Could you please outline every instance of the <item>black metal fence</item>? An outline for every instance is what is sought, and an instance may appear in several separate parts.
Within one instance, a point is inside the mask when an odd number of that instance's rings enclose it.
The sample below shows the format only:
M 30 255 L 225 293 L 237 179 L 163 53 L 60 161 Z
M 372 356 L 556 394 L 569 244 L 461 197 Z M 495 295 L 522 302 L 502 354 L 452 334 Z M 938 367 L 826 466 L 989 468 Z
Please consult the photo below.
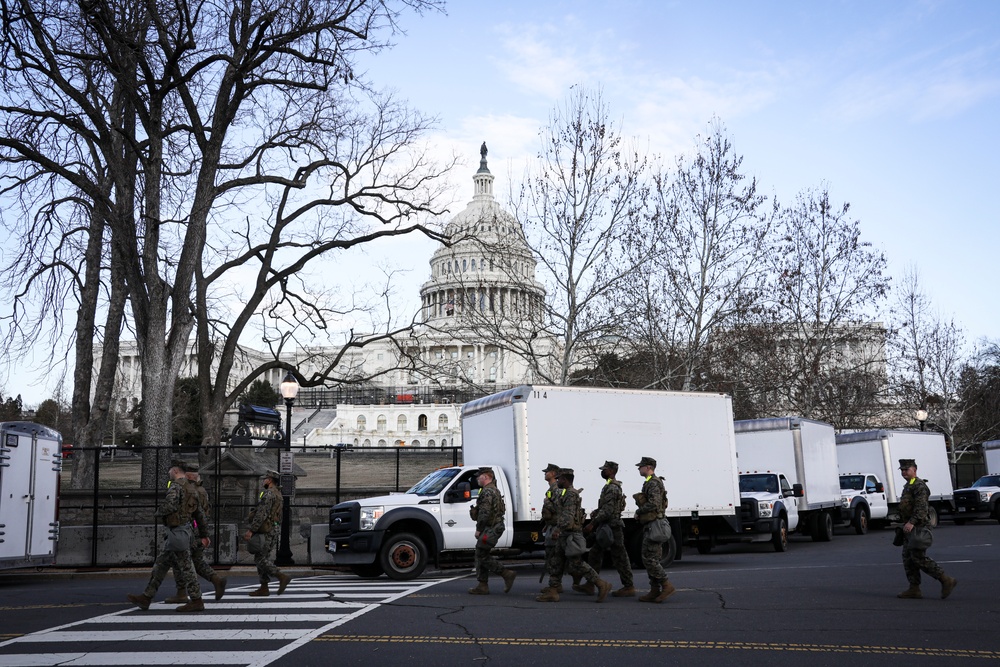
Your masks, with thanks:
M 302 535 L 306 527 L 326 521 L 330 507 L 342 500 L 404 491 L 436 468 L 460 464 L 460 448 L 351 448 L 331 446 L 311 449 L 308 453 L 295 452 L 293 460 L 294 475 L 285 480 L 291 486 L 282 489 L 291 514 L 290 535 Z M 62 527 L 89 527 L 90 567 L 101 567 L 120 564 L 115 558 L 100 560 L 98 553 L 98 533 L 102 526 L 155 524 L 168 479 L 159 480 L 155 489 L 141 488 L 142 453 L 103 446 L 94 462 L 94 480 L 83 488 L 72 488 L 72 458 L 94 453 L 98 448 L 75 447 L 64 461 L 58 518 Z M 268 469 L 279 469 L 280 449 L 255 447 L 219 447 L 211 449 L 211 456 L 200 459 L 200 474 L 211 503 L 211 559 L 220 565 L 220 527 L 227 524 L 243 525 L 260 489 L 260 476 Z M 169 460 L 178 456 L 172 447 L 150 448 L 158 469 L 169 466 Z M 184 454 L 180 457 L 187 461 L 198 460 L 195 454 Z M 159 544 L 155 544 L 147 562 L 154 560 Z

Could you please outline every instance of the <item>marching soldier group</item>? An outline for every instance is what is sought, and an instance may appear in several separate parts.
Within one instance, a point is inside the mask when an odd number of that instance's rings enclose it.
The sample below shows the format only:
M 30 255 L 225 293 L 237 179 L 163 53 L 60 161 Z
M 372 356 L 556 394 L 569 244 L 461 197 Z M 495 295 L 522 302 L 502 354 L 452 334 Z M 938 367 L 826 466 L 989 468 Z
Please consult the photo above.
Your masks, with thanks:
M 149 581 L 142 594 L 128 594 L 127 600 L 146 611 L 168 571 L 173 569 L 177 590 L 174 596 L 166 598 L 166 603 L 179 604 L 177 612 L 196 612 L 205 610 L 198 575 L 213 584 L 215 600 L 220 600 L 225 592 L 227 580 L 212 569 L 204 550 L 210 545 L 207 517 L 210 513 L 208 493 L 201 484 L 198 464 L 176 459 L 171 462 L 167 492 L 158 516 L 167 530 L 163 548 L 155 560 Z M 263 488 L 249 517 L 249 528 L 244 536 L 248 543 L 255 534 L 262 538 L 262 546 L 254 558 L 261 586 L 249 596 L 269 596 L 268 581 L 275 577 L 279 583 L 277 594 L 283 593 L 292 578 L 274 567 L 273 554 L 280 529 L 283 501 L 278 485 L 279 473 L 268 469 L 263 480 Z
M 624 524 L 622 517 L 626 504 L 620 481 L 616 477 L 619 465 L 612 461 L 607 461 L 599 468 L 604 482 L 597 508 L 590 514 L 590 522 L 586 524 L 579 490 L 574 487 L 575 471 L 550 463 L 543 471 L 549 486 L 543 499 L 542 509 L 545 543 L 545 573 L 549 581 L 535 600 L 543 602 L 558 602 L 563 591 L 562 580 L 567 571 L 573 578 L 573 591 L 596 596 L 596 602 L 604 602 L 613 585 L 599 577 L 601 563 L 607 550 L 621 580 L 621 587 L 612 593 L 612 597 L 634 597 L 636 593 L 631 567 L 624 543 Z M 504 592 L 509 592 L 516 576 L 513 570 L 505 569 L 491 552 L 504 530 L 504 501 L 496 487 L 494 469 L 486 467 L 477 471 L 481 490 L 475 505 L 470 511 L 476 523 L 476 568 L 478 583 L 468 593 L 479 595 L 489 594 L 488 577 L 490 573 L 500 575 L 504 581 Z M 664 519 L 667 501 L 662 479 L 655 474 L 656 460 L 643 456 L 636 468 L 644 480 L 642 491 L 634 496 L 637 506 L 636 519 L 643 525 L 642 560 L 650 581 L 650 591 L 639 597 L 639 601 L 661 603 L 675 591 L 662 568 L 662 542 L 650 538 L 649 527 L 652 522 Z M 584 534 L 596 532 L 595 544 L 587 551 Z

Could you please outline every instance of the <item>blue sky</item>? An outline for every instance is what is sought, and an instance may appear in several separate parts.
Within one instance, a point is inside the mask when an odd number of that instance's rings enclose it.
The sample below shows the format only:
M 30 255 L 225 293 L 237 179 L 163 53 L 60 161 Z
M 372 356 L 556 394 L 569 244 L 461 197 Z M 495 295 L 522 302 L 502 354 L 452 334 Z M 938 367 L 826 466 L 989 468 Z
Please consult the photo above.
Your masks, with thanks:
M 487 142 L 498 195 L 520 176 L 537 149 L 537 132 L 572 85 L 600 86 L 624 135 L 637 138 L 667 164 L 690 147 L 714 115 L 725 124 L 747 172 L 756 176 L 764 191 L 789 204 L 799 190 L 827 183 L 834 202 L 850 202 L 866 239 L 886 253 L 894 277 L 913 264 L 934 306 L 964 327 L 970 344 L 984 337 L 1000 341 L 1000 310 L 993 275 L 1000 241 L 1000 216 L 993 197 L 1000 168 L 1000 1 L 896 2 L 721 2 L 509 0 L 493 3 L 464 0 L 450 3 L 445 13 L 404 14 L 395 47 L 364 62 L 369 78 L 440 121 L 427 146 L 442 156 L 456 154 L 464 160 L 454 174 L 452 211 L 458 212 L 470 198 L 480 143 Z M 395 291 L 411 312 L 419 306 L 418 286 L 428 278 L 433 243 L 411 238 L 375 244 L 362 258 L 337 259 L 337 273 L 359 283 L 379 278 L 362 270 L 366 264 L 406 270 Z M 34 404 L 50 395 L 55 382 L 26 385 L 8 369 L 2 385 Z
M 788 204 L 801 189 L 828 184 L 834 202 L 850 202 L 852 216 L 860 221 L 863 238 L 886 252 L 893 277 L 914 265 L 935 308 L 964 327 L 970 344 L 981 338 L 1000 339 L 1000 311 L 990 275 L 1000 243 L 1000 221 L 993 199 L 1000 163 L 1000 2 L 601 2 L 575 1 L 452 2 L 444 14 L 404 17 L 395 48 L 369 61 L 369 76 L 441 121 L 433 143 L 441 151 L 455 151 L 466 161 L 455 176 L 456 212 L 471 196 L 471 176 L 477 165 L 479 143 L 487 141 L 498 193 L 519 176 L 536 150 L 538 130 L 572 85 L 600 86 L 625 135 L 635 137 L 670 164 L 678 153 L 689 150 L 714 115 L 724 122 L 746 168 L 769 194 Z M 413 269 L 412 299 L 427 274 L 427 259 L 434 246 L 407 244 L 385 252 Z

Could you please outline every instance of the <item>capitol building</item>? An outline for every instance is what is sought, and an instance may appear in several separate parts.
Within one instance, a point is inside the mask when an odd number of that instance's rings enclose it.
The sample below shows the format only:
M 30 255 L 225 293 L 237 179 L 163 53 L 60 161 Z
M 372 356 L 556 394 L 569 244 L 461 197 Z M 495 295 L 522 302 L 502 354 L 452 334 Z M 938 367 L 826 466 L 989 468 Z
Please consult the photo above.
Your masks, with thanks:
M 464 209 L 450 220 L 444 230 L 452 245 L 441 245 L 429 259 L 429 277 L 420 287 L 420 309 L 411 334 L 394 340 L 378 340 L 346 351 L 334 370 L 334 377 L 325 388 L 301 388 L 293 410 L 292 449 L 309 449 L 339 445 L 363 447 L 448 447 L 461 445 L 460 416 L 463 401 L 536 380 L 529 360 L 504 344 L 512 331 L 539 330 L 546 292 L 535 276 L 536 264 L 519 221 L 499 206 L 494 195 L 494 177 L 487 166 L 487 147 L 482 144 L 479 168 L 473 176 L 473 196 Z M 139 401 L 141 378 L 136 343 L 123 341 L 119 364 L 120 385 L 115 409 L 125 413 Z M 280 359 L 295 366 L 305 378 L 320 370 L 341 348 L 301 347 Z M 261 363 L 274 359 L 261 352 L 243 347 L 244 358 L 235 360 L 233 376 L 238 382 Z M 544 358 L 553 344 L 543 336 L 535 341 L 533 358 Z M 193 347 L 180 376 L 194 376 L 198 370 Z M 285 371 L 275 369 L 263 377 L 277 389 Z M 359 383 L 355 378 L 372 378 Z

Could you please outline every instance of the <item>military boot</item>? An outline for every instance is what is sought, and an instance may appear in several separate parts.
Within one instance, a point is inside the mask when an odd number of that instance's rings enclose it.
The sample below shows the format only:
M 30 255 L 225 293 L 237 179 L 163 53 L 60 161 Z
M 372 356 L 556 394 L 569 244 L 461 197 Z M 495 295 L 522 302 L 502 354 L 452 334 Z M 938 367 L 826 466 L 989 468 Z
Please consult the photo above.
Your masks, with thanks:
M 572 587 L 574 591 L 582 593 L 588 595 L 593 595 L 596 591 L 595 585 L 589 582 L 584 584 L 574 584 Z
M 180 612 L 197 612 L 204 611 L 205 607 L 203 601 L 200 597 L 196 599 L 192 599 L 185 604 L 176 608 L 175 611 Z
M 596 583 L 597 593 L 597 597 L 596 602 L 603 602 L 612 588 L 611 583 L 603 580 L 598 579 Z
M 536 597 L 536 601 L 543 602 L 558 602 L 560 598 L 559 597 L 559 593 L 555 591 L 555 589 L 551 587 L 543 588 L 540 595 Z
M 165 599 L 165 602 L 169 604 L 180 604 L 187 603 L 189 600 L 187 593 L 184 589 L 178 588 L 175 595 Z
M 468 589 L 468 593 L 472 595 L 489 595 L 490 593 L 487 581 L 478 581 L 476 587 Z
M 561 582 L 560 583 L 553 587 L 552 588 L 558 593 L 562 593 L 563 591 L 563 586 Z
M 612 595 L 614 597 L 634 597 L 636 593 L 636 589 L 632 586 L 623 586 L 623 587 L 613 592 Z
M 957 585 L 957 580 L 946 575 L 941 580 L 941 599 L 946 599 L 951 593 Z
M 211 580 L 214 587 L 214 592 L 215 600 L 219 600 L 223 597 L 227 584 L 227 578 L 219 575 L 214 575 Z
M 138 607 L 143 610 L 148 610 L 151 603 L 152 599 L 144 594 L 136 595 L 132 594 L 128 594 L 127 599 Z
M 902 592 L 897 595 L 898 598 L 909 599 L 922 599 L 922 594 L 919 586 L 917 585 L 911 584 L 908 589 Z
M 279 572 L 277 576 L 279 584 L 277 592 L 278 595 L 281 595 L 285 590 L 291 580 L 291 576 L 283 573 Z
M 516 578 L 516 572 L 510 569 L 506 569 L 501 573 L 504 583 L 504 592 L 507 593 L 510 591 Z
M 252 597 L 264 597 L 269 596 L 269 590 L 268 583 L 264 582 L 266 583 L 262 583 L 258 589 L 247 594 Z
M 663 580 L 660 593 L 653 599 L 653 602 L 658 603 L 662 603 L 668 597 L 676 591 L 675 587 L 667 579 Z
M 658 581 L 653 581 L 649 592 L 638 598 L 639 601 L 646 602 L 653 602 L 660 593 L 661 589 L 660 582 Z

